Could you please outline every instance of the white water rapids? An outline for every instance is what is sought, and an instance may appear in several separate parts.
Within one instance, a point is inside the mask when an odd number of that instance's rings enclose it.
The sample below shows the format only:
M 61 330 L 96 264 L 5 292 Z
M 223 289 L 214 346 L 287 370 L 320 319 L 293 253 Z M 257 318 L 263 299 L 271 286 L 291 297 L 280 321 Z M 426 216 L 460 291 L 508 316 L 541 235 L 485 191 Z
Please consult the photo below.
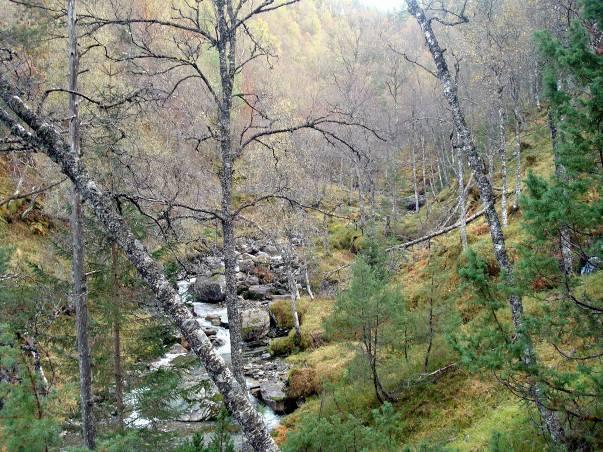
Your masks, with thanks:
M 224 358 L 226 362 L 230 363 L 230 338 L 228 330 L 223 325 L 228 325 L 228 319 L 226 307 L 222 304 L 215 304 L 194 302 L 193 305 L 194 312 L 200 325 L 205 328 L 210 328 L 216 331 L 216 336 L 222 345 L 216 346 L 216 351 Z M 250 399 L 263 418 L 270 431 L 280 424 L 280 416 L 267 406 L 263 404 L 251 395 L 249 395 Z M 138 411 L 135 408 L 126 419 L 127 424 L 137 428 L 145 428 L 152 424 L 151 420 L 141 417 Z M 166 353 L 164 356 L 150 364 L 150 368 L 153 370 L 164 367 L 169 367 L 174 359 L 181 356 L 185 356 L 188 353 Z M 183 300 L 187 300 L 190 296 L 188 292 L 189 286 L 196 281 L 194 277 L 188 280 L 182 280 L 177 282 L 178 291 Z M 136 390 L 129 393 L 127 397 L 127 404 L 130 406 L 135 406 L 138 394 Z M 219 316 L 221 321 L 222 325 L 218 326 L 205 319 L 208 316 L 212 317 Z M 247 378 L 247 384 L 248 388 L 254 383 L 252 379 Z

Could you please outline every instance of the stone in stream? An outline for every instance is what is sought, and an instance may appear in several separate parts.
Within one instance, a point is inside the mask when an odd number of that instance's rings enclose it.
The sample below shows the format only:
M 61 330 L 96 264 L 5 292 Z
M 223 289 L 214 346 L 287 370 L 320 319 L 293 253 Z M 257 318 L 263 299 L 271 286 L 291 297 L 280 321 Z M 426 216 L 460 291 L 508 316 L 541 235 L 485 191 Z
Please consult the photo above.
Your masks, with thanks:
M 251 285 L 248 290 L 248 299 L 259 300 L 270 299 L 272 298 L 273 286 L 269 285 Z
M 219 278 L 214 279 L 208 278 L 199 278 L 190 286 L 189 290 L 196 302 L 217 303 L 224 301 L 225 297 L 223 281 Z
M 217 330 L 213 328 L 205 327 L 203 330 L 206 336 L 210 337 L 211 336 L 216 336 L 217 334 Z
M 260 307 L 246 306 L 242 306 L 240 310 L 241 316 L 242 337 L 244 341 L 257 341 L 267 336 L 270 328 L 270 318 L 267 310 Z
M 285 390 L 285 384 L 280 381 L 265 381 L 260 384 L 260 394 L 263 402 L 276 413 L 283 414 L 287 411 L 288 399 Z
M 209 321 L 213 326 L 221 326 L 222 321 L 221 320 L 221 316 L 217 314 L 209 314 L 205 316 L 205 320 Z

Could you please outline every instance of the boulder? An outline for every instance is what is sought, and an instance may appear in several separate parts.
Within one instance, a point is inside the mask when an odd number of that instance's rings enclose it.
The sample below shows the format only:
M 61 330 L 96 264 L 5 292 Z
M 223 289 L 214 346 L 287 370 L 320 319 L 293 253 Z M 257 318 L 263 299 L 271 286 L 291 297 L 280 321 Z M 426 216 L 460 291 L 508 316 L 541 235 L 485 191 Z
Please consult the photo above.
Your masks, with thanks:
M 257 264 L 269 265 L 271 262 L 271 256 L 268 254 L 264 252 L 259 252 L 253 257 L 253 262 Z
M 285 392 L 285 384 L 280 381 L 265 381 L 260 384 L 260 392 L 263 402 L 277 414 L 283 414 L 286 412 L 287 404 L 287 396 Z
M 250 273 L 253 269 L 255 265 L 253 259 L 242 259 L 238 261 L 238 264 L 240 272 L 246 273 Z
M 217 303 L 224 301 L 225 297 L 223 281 L 220 279 L 199 278 L 190 286 L 189 291 L 196 302 Z
M 270 319 L 268 311 L 266 309 L 259 307 L 242 307 L 240 311 L 241 315 L 241 333 L 244 341 L 257 341 L 267 336 L 270 328 Z
M 250 275 L 245 279 L 244 284 L 248 287 L 261 284 L 258 277 L 253 275 Z
M 273 256 L 277 254 L 278 254 L 278 250 L 275 246 L 271 245 L 267 245 L 263 247 L 262 246 L 262 251 L 268 254 Z
M 416 209 L 416 201 L 414 195 L 412 196 L 406 197 L 402 199 L 402 204 L 406 210 L 411 211 L 415 211 Z M 423 195 L 419 195 L 418 199 L 419 201 L 419 207 L 422 207 L 426 202 L 426 197 Z
M 263 300 L 272 298 L 273 286 L 269 285 L 251 285 L 248 289 L 247 294 L 248 292 L 248 298 L 254 300 Z

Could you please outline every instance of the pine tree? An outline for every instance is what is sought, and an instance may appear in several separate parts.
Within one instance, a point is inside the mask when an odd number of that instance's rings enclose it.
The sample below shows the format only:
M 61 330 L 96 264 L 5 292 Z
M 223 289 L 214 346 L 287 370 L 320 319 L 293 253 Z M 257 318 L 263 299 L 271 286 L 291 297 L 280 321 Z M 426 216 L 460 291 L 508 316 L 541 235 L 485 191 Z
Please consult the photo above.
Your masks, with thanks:
M 328 319 L 326 327 L 328 331 L 346 338 L 359 341 L 362 345 L 362 352 L 370 369 L 372 381 L 375 389 L 376 395 L 380 402 L 392 401 L 393 397 L 383 387 L 379 374 L 379 365 L 382 353 L 386 347 L 402 343 L 403 331 L 406 318 L 405 304 L 398 288 L 388 286 L 390 275 L 387 269 L 384 257 L 386 253 L 378 246 L 376 241 L 369 239 L 364 252 L 357 258 L 352 270 L 353 275 L 350 287 L 337 298 L 332 316 Z

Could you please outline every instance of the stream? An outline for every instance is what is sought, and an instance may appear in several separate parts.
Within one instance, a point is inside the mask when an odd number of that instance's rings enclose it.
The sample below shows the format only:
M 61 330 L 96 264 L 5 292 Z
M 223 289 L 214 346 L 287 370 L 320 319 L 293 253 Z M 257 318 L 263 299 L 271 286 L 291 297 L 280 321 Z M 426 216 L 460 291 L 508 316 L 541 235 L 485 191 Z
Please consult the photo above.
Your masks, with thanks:
M 218 354 L 220 354 L 226 362 L 230 364 L 230 338 L 228 330 L 228 319 L 226 307 L 222 304 L 192 302 L 194 312 L 201 327 L 205 330 L 211 332 L 211 339 Z M 162 424 L 162 430 L 190 432 L 197 425 L 205 430 L 210 429 L 213 424 L 211 420 L 198 419 L 206 409 L 201 395 L 200 401 L 186 406 L 185 411 L 178 419 Z M 269 429 L 272 430 L 280 424 L 281 416 L 251 394 L 251 388 L 258 388 L 258 381 L 252 377 L 246 376 L 250 399 L 261 415 Z M 149 367 L 153 370 L 164 367 L 169 367 L 175 359 L 190 354 L 184 348 L 175 346 L 159 359 L 151 363 Z M 259 351 L 249 347 L 244 347 L 244 354 L 251 355 L 255 360 L 253 364 L 257 368 L 263 364 L 271 365 L 271 359 L 266 350 L 260 349 Z M 143 417 L 134 409 L 126 420 L 127 424 L 137 428 L 145 428 L 152 424 L 151 420 Z M 189 286 L 196 281 L 192 279 L 177 281 L 178 291 L 184 301 L 190 299 L 188 292 Z M 197 382 L 209 379 L 202 366 L 200 366 L 192 372 L 191 377 Z M 131 391 L 126 398 L 127 403 L 131 408 L 135 403 L 138 395 L 136 391 Z M 206 390 L 204 396 L 209 399 L 217 392 L 214 385 L 214 390 Z M 235 443 L 239 442 L 241 438 L 235 438 Z M 245 369 L 249 369 L 251 364 L 247 364 Z M 250 361 L 249 357 L 246 361 Z

